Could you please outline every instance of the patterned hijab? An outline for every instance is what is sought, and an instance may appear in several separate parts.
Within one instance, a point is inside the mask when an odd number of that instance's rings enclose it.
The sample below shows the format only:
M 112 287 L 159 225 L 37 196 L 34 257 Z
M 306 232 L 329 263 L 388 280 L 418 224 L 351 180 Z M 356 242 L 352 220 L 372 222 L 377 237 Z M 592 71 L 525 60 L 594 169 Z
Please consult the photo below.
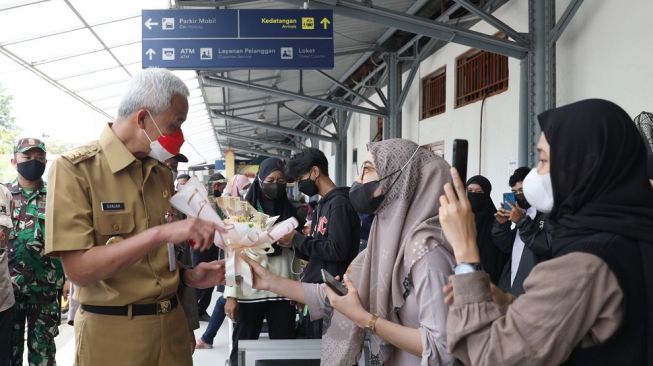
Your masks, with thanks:
M 371 228 L 367 249 L 360 253 L 351 264 L 349 273 L 365 308 L 385 319 L 401 324 L 398 313 L 413 288 L 410 276 L 412 266 L 437 246 L 441 246 L 453 254 L 452 248 L 445 238 L 438 219 L 439 201 L 445 183 L 451 181 L 448 164 L 427 149 L 418 147 L 416 143 L 403 139 L 391 139 L 371 144 L 370 148 L 379 177 L 384 177 L 404 167 L 403 171 L 381 182 L 381 188 L 386 197 L 376 213 L 377 217 Z M 334 312 L 322 341 L 322 362 L 327 365 L 354 365 L 359 357 L 365 332 L 338 312 Z M 383 362 L 389 359 L 396 348 L 373 334 L 371 341 L 371 350 L 374 357 Z

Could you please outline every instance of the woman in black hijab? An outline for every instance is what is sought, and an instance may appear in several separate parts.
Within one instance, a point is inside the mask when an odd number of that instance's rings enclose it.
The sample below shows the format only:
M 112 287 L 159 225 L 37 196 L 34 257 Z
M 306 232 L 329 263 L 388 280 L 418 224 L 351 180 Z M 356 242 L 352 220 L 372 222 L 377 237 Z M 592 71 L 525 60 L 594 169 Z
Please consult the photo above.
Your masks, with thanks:
M 234 344 L 231 356 L 232 365 L 237 363 L 238 340 L 247 340 L 258 339 L 262 328 L 263 320 L 267 320 L 270 339 L 288 339 L 295 338 L 295 307 L 290 301 L 271 292 L 256 290 L 250 295 L 246 296 L 241 293 L 236 293 L 234 289 L 227 289 L 227 303 L 225 307 L 225 314 L 236 322 L 232 340 Z M 246 200 L 259 211 L 271 216 L 279 216 L 277 223 L 294 216 L 300 222 L 299 229 L 303 228 L 304 220 L 300 220 L 294 207 L 289 201 L 286 191 L 287 182 L 284 173 L 285 164 L 282 160 L 275 158 L 267 158 L 260 164 L 258 173 L 246 196 Z M 268 255 L 267 268 L 272 272 L 283 277 L 292 278 L 293 274 L 293 255 L 292 250 L 280 247 L 275 244 L 273 253 Z
M 523 182 L 526 199 L 540 211 L 549 212 L 553 230 L 553 259 L 537 265 L 524 283 L 525 293 L 516 300 L 495 294 L 492 302 L 487 276 L 466 263 L 478 262 L 478 250 L 473 243 L 471 210 L 457 173 L 452 171 L 458 197 L 450 185 L 445 188 L 440 217 L 446 235 L 453 247 L 458 262 L 451 286 L 445 287 L 445 291 L 453 300 L 448 319 L 448 338 L 450 351 L 467 365 L 556 365 L 653 365 L 653 194 L 646 175 L 646 151 L 643 141 L 626 112 L 611 102 L 595 99 L 578 102 L 542 113 L 538 118 L 543 132 L 538 146 L 541 161 Z
M 469 179 L 466 184 L 467 190 L 467 196 L 470 202 L 474 217 L 475 225 L 477 233 L 477 243 L 479 248 L 481 264 L 485 272 L 489 274 L 492 283 L 497 284 L 508 257 L 493 243 L 492 236 L 492 227 L 495 220 L 495 214 L 497 211 L 490 196 L 492 188 L 491 182 L 480 174 Z
M 252 206 L 270 216 L 279 216 L 278 223 L 291 217 L 298 217 L 297 211 L 289 200 L 286 191 L 286 186 L 287 182 L 284 173 L 285 164 L 282 160 L 275 158 L 267 158 L 260 164 L 258 174 L 247 194 L 245 198 Z M 275 255 L 278 255 L 278 250 L 275 250 Z M 301 228 L 304 223 L 300 223 Z

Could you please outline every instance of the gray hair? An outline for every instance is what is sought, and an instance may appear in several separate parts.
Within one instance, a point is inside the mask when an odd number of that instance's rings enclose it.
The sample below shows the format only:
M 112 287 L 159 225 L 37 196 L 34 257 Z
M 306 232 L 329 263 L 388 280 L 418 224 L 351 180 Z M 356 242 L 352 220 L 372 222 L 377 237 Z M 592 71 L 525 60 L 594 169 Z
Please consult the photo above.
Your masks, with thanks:
M 155 115 L 164 111 L 170 107 L 172 98 L 175 94 L 188 98 L 189 94 L 189 90 L 182 80 L 171 72 L 165 69 L 159 68 L 149 68 L 132 77 L 128 85 L 126 93 L 122 96 L 118 111 L 117 119 L 123 119 L 140 109 L 145 108 Z

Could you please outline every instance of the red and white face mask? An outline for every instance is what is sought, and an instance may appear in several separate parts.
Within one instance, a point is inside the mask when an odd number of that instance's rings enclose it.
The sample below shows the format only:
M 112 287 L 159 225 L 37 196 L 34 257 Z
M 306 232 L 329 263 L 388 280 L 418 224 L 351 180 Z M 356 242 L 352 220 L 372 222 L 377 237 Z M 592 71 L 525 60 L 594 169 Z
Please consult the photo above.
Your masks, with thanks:
M 156 140 L 152 140 L 147 134 L 144 129 L 142 130 L 150 142 L 150 151 L 147 155 L 163 163 L 167 160 L 173 157 L 179 153 L 181 147 L 185 140 L 181 128 L 170 134 L 164 135 L 149 111 L 147 111 L 160 135 Z

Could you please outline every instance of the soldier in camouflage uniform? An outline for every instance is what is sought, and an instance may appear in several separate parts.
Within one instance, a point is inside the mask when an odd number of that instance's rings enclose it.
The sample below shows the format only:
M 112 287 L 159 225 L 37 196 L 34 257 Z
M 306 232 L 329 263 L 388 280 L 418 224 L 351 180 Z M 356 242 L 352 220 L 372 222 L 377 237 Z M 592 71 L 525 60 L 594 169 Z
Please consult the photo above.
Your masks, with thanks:
M 54 338 L 58 333 L 60 314 L 58 295 L 62 290 L 64 282 L 64 273 L 59 259 L 46 257 L 44 251 L 46 184 L 41 178 L 45 169 L 46 155 L 45 145 L 39 139 L 25 138 L 19 140 L 14 148 L 14 157 L 12 163 L 18 172 L 17 180 L 7 186 L 12 194 L 12 214 L 13 226 L 9 238 L 9 269 L 12 280 L 15 298 L 15 321 L 11 365 L 22 365 L 24 348 L 25 325 L 27 321 L 27 344 L 29 365 L 56 365 L 55 357 L 56 349 Z

